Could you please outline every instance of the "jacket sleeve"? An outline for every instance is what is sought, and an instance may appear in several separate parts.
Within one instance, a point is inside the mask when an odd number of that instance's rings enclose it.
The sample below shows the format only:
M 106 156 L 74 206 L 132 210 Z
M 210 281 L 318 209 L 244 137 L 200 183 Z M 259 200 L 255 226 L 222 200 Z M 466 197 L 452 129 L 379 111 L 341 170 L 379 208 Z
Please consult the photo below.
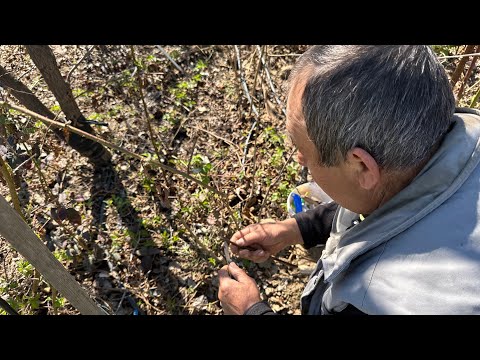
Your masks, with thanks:
M 325 244 L 329 237 L 332 226 L 333 219 L 338 206 L 336 202 L 332 202 L 327 204 L 321 204 L 311 210 L 305 212 L 301 212 L 294 215 L 300 230 L 304 243 L 304 248 L 308 249 L 317 245 Z
M 279 315 L 273 311 L 270 307 L 266 301 L 260 301 L 251 306 L 250 308 L 245 311 L 244 315 Z
M 305 248 L 307 249 L 320 244 L 324 244 L 327 240 L 331 231 L 333 218 L 339 205 L 332 201 L 331 203 L 319 205 L 315 208 L 306 212 L 298 213 L 294 216 L 296 220 L 303 238 Z M 278 315 L 270 307 L 266 301 L 262 301 L 256 303 L 245 311 L 244 315 Z

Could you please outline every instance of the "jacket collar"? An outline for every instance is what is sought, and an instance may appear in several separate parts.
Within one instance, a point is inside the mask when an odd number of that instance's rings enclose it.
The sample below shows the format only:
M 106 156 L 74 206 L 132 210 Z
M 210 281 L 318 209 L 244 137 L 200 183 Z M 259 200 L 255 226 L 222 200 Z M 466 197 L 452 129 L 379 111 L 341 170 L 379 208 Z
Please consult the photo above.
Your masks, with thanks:
M 454 118 L 454 125 L 435 154 L 410 184 L 371 214 L 362 222 L 350 229 L 340 233 L 332 232 L 329 242 L 333 241 L 338 244 L 333 252 L 322 257 L 325 281 L 331 282 L 350 266 L 351 261 L 373 248 L 387 241 L 401 232 L 407 229 L 434 210 L 459 189 L 480 161 L 480 112 L 470 109 L 457 109 Z M 338 221 L 345 216 L 350 217 L 352 213 L 348 210 L 340 208 L 334 221 Z

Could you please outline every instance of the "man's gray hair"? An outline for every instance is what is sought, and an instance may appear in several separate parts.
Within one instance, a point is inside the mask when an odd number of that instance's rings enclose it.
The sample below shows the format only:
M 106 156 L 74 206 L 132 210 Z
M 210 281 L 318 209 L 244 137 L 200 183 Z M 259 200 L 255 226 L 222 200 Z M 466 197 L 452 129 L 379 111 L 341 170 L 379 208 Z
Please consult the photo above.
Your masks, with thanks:
M 392 170 L 412 168 L 427 158 L 436 144 L 448 130 L 453 118 L 455 107 L 455 99 L 447 75 L 430 47 L 426 46 L 313 46 L 300 57 L 291 74 L 290 80 L 291 84 L 303 75 L 308 77 L 302 100 L 302 108 L 309 136 L 318 150 L 321 166 L 337 166 L 341 158 L 345 159 L 347 152 L 355 147 L 360 147 L 370 153 L 382 168 Z

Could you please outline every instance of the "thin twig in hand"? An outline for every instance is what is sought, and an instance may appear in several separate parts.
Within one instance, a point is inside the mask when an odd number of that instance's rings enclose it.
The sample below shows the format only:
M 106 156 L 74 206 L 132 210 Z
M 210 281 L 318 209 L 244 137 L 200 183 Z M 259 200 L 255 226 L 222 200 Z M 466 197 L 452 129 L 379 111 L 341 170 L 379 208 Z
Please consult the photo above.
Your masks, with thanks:
M 224 241 L 223 244 L 223 249 L 225 260 L 226 258 L 227 265 L 231 263 L 232 261 L 232 260 L 229 254 L 229 241 Z
M 274 255 L 270 255 L 269 258 L 291 267 L 297 268 L 298 266 L 294 264 L 280 258 Z M 227 264 L 228 263 L 232 261 L 229 255 L 228 246 L 230 244 L 232 244 L 238 247 L 238 245 L 234 244 L 229 240 L 224 241 L 224 250 L 226 257 L 228 256 Z M 244 247 L 239 247 L 240 250 L 245 249 L 245 250 L 254 251 L 259 250 L 256 248 L 248 246 Z
M 275 261 L 277 261 L 283 264 L 294 268 L 298 268 L 298 265 L 296 265 L 280 258 L 272 255 L 271 254 L 270 258 Z
M 271 76 L 266 62 L 263 56 L 262 50 L 260 46 L 257 45 L 257 49 L 260 55 L 260 58 L 262 62 L 263 66 L 265 70 L 265 73 L 271 89 L 274 95 L 274 97 L 276 101 L 280 107 L 284 115 L 286 116 L 286 111 L 284 106 L 280 100 L 277 94 L 271 78 Z
M 183 70 L 171 57 L 160 45 L 156 45 L 156 46 L 169 61 L 182 73 L 184 72 Z
M 70 78 L 72 74 L 84 59 L 88 56 L 95 46 L 96 45 L 92 45 L 85 53 L 81 58 L 71 69 L 67 75 L 66 80 L 67 83 L 70 83 Z

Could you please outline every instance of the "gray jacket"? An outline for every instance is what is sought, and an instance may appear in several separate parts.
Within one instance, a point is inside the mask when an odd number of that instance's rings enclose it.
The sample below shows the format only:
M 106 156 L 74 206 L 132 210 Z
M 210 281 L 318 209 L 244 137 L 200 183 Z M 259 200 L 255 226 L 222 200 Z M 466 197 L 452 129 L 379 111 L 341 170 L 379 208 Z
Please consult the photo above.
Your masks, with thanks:
M 359 215 L 340 207 L 336 212 L 330 236 L 322 255 L 302 295 L 302 312 L 306 314 L 327 314 L 342 311 L 349 303 L 366 314 L 480 314 L 480 165 L 480 112 L 470 109 L 457 109 L 454 126 L 430 161 L 409 185 L 357 225 L 347 229 Z

